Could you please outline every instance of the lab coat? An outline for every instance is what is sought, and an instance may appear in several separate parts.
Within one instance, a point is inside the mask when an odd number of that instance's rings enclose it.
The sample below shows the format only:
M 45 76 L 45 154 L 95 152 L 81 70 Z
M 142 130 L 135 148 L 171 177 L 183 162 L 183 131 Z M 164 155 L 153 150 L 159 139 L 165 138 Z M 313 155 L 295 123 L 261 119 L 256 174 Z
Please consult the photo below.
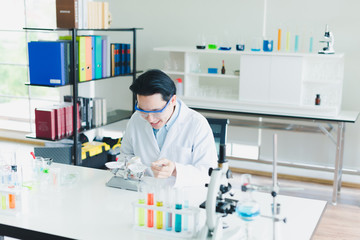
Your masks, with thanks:
M 204 184 L 209 182 L 208 169 L 211 167 L 215 168 L 217 165 L 217 153 L 214 139 L 212 131 L 205 117 L 199 113 L 187 107 L 186 104 L 177 98 L 177 106 L 180 112 L 176 120 L 170 128 L 168 132 L 163 146 L 160 151 L 151 125 L 137 111 L 133 114 L 128 123 L 121 145 L 121 154 L 129 157 L 134 156 L 139 156 L 143 164 L 149 167 L 146 171 L 150 176 L 154 176 L 150 167 L 152 162 L 162 158 L 166 158 L 174 162 L 175 161 L 177 176 L 169 179 L 175 187 L 196 186 L 204 186 Z

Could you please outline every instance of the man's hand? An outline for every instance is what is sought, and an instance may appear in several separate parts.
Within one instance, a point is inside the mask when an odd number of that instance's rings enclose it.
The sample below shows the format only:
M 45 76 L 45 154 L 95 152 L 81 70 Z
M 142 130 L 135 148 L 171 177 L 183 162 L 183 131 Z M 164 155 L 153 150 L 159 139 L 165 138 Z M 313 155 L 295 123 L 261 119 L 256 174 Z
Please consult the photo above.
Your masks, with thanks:
M 156 161 L 151 164 L 151 170 L 153 171 L 155 179 L 156 178 L 167 178 L 171 176 L 176 176 L 176 167 L 174 162 L 169 160 L 165 158 L 163 158 Z

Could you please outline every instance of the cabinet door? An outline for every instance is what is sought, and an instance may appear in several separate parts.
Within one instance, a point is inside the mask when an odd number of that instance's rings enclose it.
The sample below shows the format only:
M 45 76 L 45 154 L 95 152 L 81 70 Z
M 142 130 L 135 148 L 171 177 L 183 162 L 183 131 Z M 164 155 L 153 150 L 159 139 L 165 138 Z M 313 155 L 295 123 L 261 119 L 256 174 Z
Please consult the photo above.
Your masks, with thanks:
M 301 95 L 302 57 L 282 56 L 247 55 L 241 57 L 240 70 L 240 88 L 239 92 L 240 94 L 239 99 L 243 101 L 255 103 L 285 104 L 296 105 L 300 104 Z
M 301 87 L 302 65 L 302 57 L 282 56 L 272 56 L 271 59 L 270 84 L 270 97 L 269 101 L 272 103 L 287 104 L 293 104 L 298 105 L 301 101 Z
M 271 57 L 267 56 L 242 55 L 240 62 L 240 75 L 239 94 L 239 98 L 241 101 L 252 102 L 260 102 L 258 103 L 268 102 L 270 98 L 270 75 Z

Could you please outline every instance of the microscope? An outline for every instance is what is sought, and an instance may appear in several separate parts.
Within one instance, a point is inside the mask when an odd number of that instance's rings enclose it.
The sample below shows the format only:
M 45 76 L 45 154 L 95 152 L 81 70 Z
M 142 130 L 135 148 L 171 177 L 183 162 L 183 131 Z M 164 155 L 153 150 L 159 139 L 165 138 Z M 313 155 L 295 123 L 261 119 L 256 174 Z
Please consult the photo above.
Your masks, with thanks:
M 334 43 L 334 37 L 333 33 L 329 31 L 329 29 L 328 25 L 326 25 L 324 37 L 324 40 L 320 41 L 322 43 L 326 43 L 326 47 L 324 47 L 320 50 L 317 52 L 320 54 L 334 54 L 335 52 L 333 47 Z
M 206 209 L 206 220 L 205 225 L 200 234 L 201 239 L 211 239 L 215 240 L 219 239 L 223 239 L 224 235 L 223 229 L 227 227 L 222 218 L 235 212 L 239 201 L 234 199 L 224 198 L 224 194 L 228 193 L 231 196 L 233 196 L 232 188 L 228 180 L 232 175 L 229 169 L 228 163 L 225 159 L 225 145 L 220 145 L 220 156 L 218 162 L 218 168 L 213 169 L 209 168 L 210 183 L 206 185 L 208 187 L 208 191 L 206 201 L 199 206 Z M 248 179 L 248 181 L 242 181 L 241 190 L 243 192 L 249 192 L 256 191 L 270 193 L 272 197 L 271 209 L 273 214 L 269 215 L 260 215 L 260 217 L 267 218 L 271 220 L 273 224 L 273 234 L 272 239 L 276 240 L 280 238 L 278 230 L 279 224 L 283 224 L 287 222 L 287 218 L 280 214 L 280 209 L 281 205 L 277 200 L 277 196 L 280 190 L 278 183 L 277 170 L 277 135 L 274 133 L 273 140 L 273 158 L 272 185 L 268 186 L 251 184 L 249 178 L 250 174 L 244 174 L 244 179 Z M 281 189 L 296 190 L 304 190 L 297 188 L 285 188 L 281 187 Z
M 218 167 L 214 169 L 212 168 L 209 169 L 210 183 L 205 185 L 208 189 L 206 201 L 201 204 L 200 208 L 206 208 L 206 222 L 204 227 L 201 232 L 201 239 L 205 239 L 209 238 L 215 240 L 222 239 L 223 235 L 223 229 L 227 226 L 223 223 L 222 218 L 236 211 L 237 200 L 226 198 L 223 196 L 228 193 L 231 196 L 233 196 L 232 186 L 228 181 L 229 178 L 232 178 L 232 174 L 229 168 L 228 162 L 225 158 L 226 154 L 225 152 L 226 146 L 222 144 L 220 147 L 218 165 Z

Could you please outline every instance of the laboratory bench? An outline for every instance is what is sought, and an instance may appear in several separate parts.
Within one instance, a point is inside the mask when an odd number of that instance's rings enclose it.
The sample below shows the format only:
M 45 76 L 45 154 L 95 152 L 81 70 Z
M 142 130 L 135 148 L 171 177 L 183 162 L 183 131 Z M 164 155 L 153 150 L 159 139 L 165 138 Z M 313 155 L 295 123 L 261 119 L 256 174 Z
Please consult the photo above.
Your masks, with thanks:
M 110 171 L 63 164 L 53 163 L 50 168 L 50 172 L 55 169 L 58 177 L 58 182 L 51 178 L 47 183 L 41 181 L 29 188 L 21 188 L 21 196 L 20 209 L 16 215 L 7 215 L 0 212 L 0 235 L 24 239 L 151 239 L 169 239 L 168 235 L 162 234 L 165 230 L 151 232 L 141 231 L 134 229 L 134 217 L 133 204 L 138 198 L 137 192 L 108 187 L 104 184 L 114 175 Z M 282 215 L 286 217 L 288 221 L 280 226 L 278 230 L 283 239 L 297 239 L 302 240 L 311 238 L 321 217 L 326 205 L 325 201 L 278 195 L 278 201 L 282 207 Z M 254 233 L 259 235 L 260 239 L 271 239 L 272 220 L 260 216 L 253 224 Z M 261 214 L 270 214 L 270 206 L 272 199 L 269 193 L 254 192 L 253 197 L 261 205 Z M 192 206 L 196 207 L 206 199 L 207 188 L 190 188 L 194 193 L 188 196 Z M 243 228 L 244 223 L 235 213 L 223 219 L 230 227 L 228 232 L 224 231 L 224 236 L 234 230 Z M 235 186 L 235 199 L 241 199 L 240 186 Z M 204 209 L 200 209 L 200 227 L 205 221 Z

